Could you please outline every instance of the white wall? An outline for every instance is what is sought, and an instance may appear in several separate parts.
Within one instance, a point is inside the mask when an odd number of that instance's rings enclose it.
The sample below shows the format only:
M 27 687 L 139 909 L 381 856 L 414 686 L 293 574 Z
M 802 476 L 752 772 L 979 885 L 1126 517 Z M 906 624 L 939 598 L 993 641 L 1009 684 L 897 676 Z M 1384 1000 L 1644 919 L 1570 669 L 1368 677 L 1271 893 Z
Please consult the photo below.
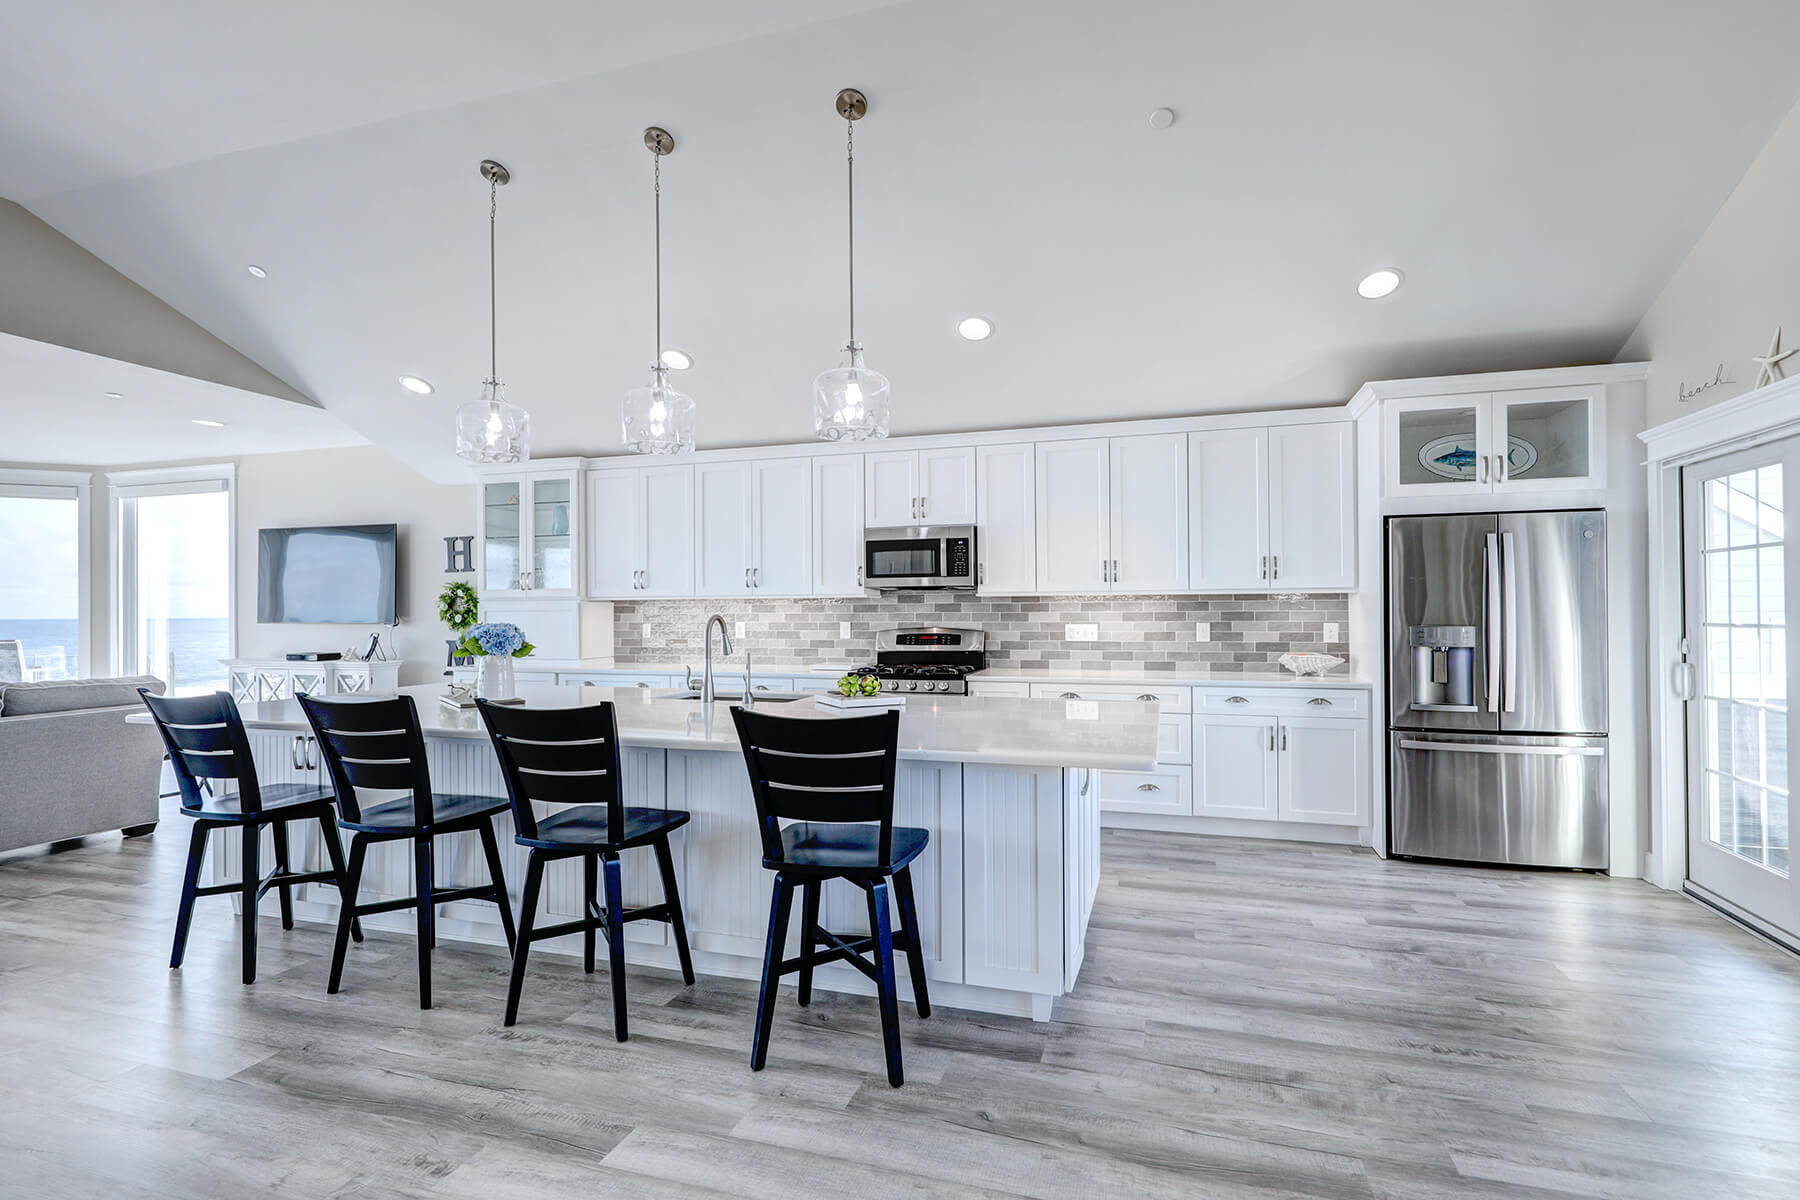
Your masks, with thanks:
M 1796 220 L 1795 197 L 1800 194 L 1800 109 L 1798 105 L 1784 120 L 1631 336 L 1616 361 L 1651 361 L 1646 415 L 1652 426 L 1751 389 L 1757 375 L 1751 356 L 1764 353 L 1777 324 L 1783 328 L 1783 347 L 1800 346 L 1800 220 Z M 1728 384 L 1707 388 L 1684 402 L 1680 396 L 1715 379 L 1721 367 Z M 1800 373 L 1800 355 L 1786 363 L 1789 375 Z
M 402 683 L 432 682 L 442 673 L 448 632 L 436 618 L 436 595 L 446 581 L 444 538 L 475 533 L 474 485 L 450 486 L 430 482 L 378 447 L 356 447 L 253 456 L 239 460 L 237 480 L 237 652 L 240 657 L 270 657 L 301 650 L 343 650 L 380 630 L 391 654 L 406 660 Z M 399 525 L 399 627 L 257 623 L 257 553 L 259 529 L 288 526 L 391 522 Z M 453 577 L 474 581 L 473 574 Z

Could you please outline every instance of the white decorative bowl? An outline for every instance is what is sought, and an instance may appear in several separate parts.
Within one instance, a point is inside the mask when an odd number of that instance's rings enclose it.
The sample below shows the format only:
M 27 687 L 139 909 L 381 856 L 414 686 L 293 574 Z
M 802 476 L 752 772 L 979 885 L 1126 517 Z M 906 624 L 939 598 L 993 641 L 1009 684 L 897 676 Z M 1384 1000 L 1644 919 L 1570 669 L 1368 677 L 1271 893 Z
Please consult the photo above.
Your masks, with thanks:
M 1278 660 L 1279 665 L 1298 675 L 1305 676 L 1322 675 L 1347 661 L 1343 658 L 1329 654 L 1315 653 L 1294 654 L 1290 653 L 1281 656 Z

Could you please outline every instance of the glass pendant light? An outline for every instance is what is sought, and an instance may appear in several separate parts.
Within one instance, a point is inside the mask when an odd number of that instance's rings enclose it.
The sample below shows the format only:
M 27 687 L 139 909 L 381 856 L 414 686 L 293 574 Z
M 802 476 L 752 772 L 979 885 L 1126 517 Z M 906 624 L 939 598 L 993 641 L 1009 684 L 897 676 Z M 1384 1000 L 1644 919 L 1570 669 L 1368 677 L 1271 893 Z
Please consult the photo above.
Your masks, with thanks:
M 829 441 L 883 439 L 889 432 L 889 382 L 886 376 L 865 366 L 862 348 L 854 335 L 854 122 L 862 118 L 868 109 L 865 95 L 856 89 L 845 89 L 836 96 L 836 109 L 847 123 L 848 238 L 849 260 L 849 336 L 839 365 L 818 375 L 814 383 L 814 425 L 816 437 Z
M 495 281 L 495 226 L 497 207 L 497 187 L 510 183 L 510 173 L 502 164 L 485 159 L 480 166 L 481 175 L 490 182 L 490 371 L 484 383 L 481 398 L 459 407 L 456 418 L 456 451 L 459 457 L 472 464 L 515 463 L 529 460 L 530 422 L 528 412 L 505 401 L 504 386 L 497 374 L 497 311 Z
M 693 451 L 695 443 L 695 400 L 669 385 L 661 333 L 660 232 L 660 159 L 674 150 L 674 137 L 659 127 L 650 127 L 644 131 L 644 144 L 654 155 L 655 275 L 656 351 L 647 384 L 627 391 L 622 406 L 622 435 L 624 449 L 632 453 L 670 455 Z

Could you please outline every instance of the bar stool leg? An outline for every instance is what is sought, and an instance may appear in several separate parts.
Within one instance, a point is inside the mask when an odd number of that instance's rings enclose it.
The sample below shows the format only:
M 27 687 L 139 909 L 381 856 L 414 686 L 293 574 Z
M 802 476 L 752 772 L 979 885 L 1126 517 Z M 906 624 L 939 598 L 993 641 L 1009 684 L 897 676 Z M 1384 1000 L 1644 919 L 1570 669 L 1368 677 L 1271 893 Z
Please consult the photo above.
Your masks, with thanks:
M 529 855 L 523 891 L 519 926 L 509 984 L 504 1023 L 508 1027 L 516 1023 L 528 955 L 539 902 L 539 894 L 545 861 L 539 851 L 533 850 Z
M 184 877 L 170 962 L 170 969 L 180 968 L 184 958 L 197 892 L 199 875 L 203 862 L 206 843 L 210 827 L 206 822 L 195 820 L 190 839 L 190 847 Z
M 498 907 L 504 933 L 510 950 L 516 947 L 516 931 L 504 878 L 503 867 L 495 834 L 491 820 L 484 820 L 478 828 L 493 887 L 493 898 Z
M 435 917 L 433 893 L 433 837 L 429 833 L 414 837 L 417 918 L 416 933 L 418 958 L 420 1009 L 431 1009 L 430 960 L 435 941 Z
M 685 984 L 691 986 L 695 981 L 684 918 L 669 840 L 665 835 L 654 843 L 667 908 Z
M 287 823 L 281 820 L 271 822 L 275 856 L 275 867 L 278 874 L 284 876 L 290 872 L 289 841 Z M 277 888 L 283 930 L 293 930 L 291 885 L 280 883 Z
M 256 968 L 258 894 L 261 880 L 260 861 L 260 825 L 246 824 L 243 829 L 242 870 L 242 982 L 247 985 L 254 983 Z
M 340 888 L 340 914 L 328 984 L 328 994 L 335 994 L 339 991 L 347 949 L 353 927 L 357 924 L 356 910 L 360 879 L 364 864 L 367 844 L 365 836 L 353 834 L 347 869 L 342 876 L 343 882 Z
M 903 868 L 893 876 L 895 896 L 904 925 L 905 945 L 913 988 L 916 1011 L 921 1018 L 929 1017 L 931 1012 L 918 921 L 909 866 Z
M 896 984 L 893 961 L 893 940 L 888 898 L 889 889 L 886 880 L 869 885 L 868 896 L 871 930 L 875 939 L 874 951 L 883 1035 L 889 1081 L 892 1087 L 900 1087 L 903 1082 L 902 1060 L 896 996 Z
M 628 1040 L 627 1005 L 624 951 L 625 910 L 622 899 L 622 883 L 620 862 L 616 854 L 607 854 L 602 861 L 605 882 L 610 978 L 616 1039 L 621 1042 Z
M 330 816 L 322 815 L 317 818 L 327 855 L 335 875 L 341 903 L 346 906 L 354 906 L 354 889 L 349 885 L 343 850 L 334 824 Z M 353 917 L 351 921 L 351 936 L 360 944 L 364 939 L 359 919 Z
M 597 920 L 601 915 L 598 893 L 599 885 L 599 858 L 597 854 L 583 855 L 584 895 L 584 917 L 589 920 Z M 584 931 L 584 972 L 591 974 L 595 971 L 597 929 L 591 926 Z
M 757 1024 L 753 1039 L 751 1066 L 753 1071 L 761 1071 L 765 1066 L 773 1016 L 773 1007 L 776 997 L 791 907 L 793 884 L 784 876 L 777 872 L 773 892 L 769 930 L 765 950 L 765 960 L 757 1011 Z
M 802 914 L 802 927 L 800 931 L 800 943 L 801 963 L 798 974 L 798 1004 L 803 1007 L 810 1006 L 814 965 L 812 960 L 815 946 L 815 932 L 819 918 L 820 896 L 822 885 L 819 880 L 810 880 L 803 885 Z

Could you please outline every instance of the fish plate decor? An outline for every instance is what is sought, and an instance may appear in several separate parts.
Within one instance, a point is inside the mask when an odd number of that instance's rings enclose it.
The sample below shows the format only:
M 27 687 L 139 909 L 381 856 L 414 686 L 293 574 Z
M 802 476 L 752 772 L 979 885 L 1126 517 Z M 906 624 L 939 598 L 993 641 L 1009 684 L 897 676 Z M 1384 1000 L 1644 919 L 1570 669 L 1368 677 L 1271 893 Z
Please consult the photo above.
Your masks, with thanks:
M 1466 481 L 1475 479 L 1480 457 L 1475 450 L 1476 438 L 1472 432 L 1435 438 L 1419 449 L 1418 460 L 1424 469 L 1441 478 Z M 1508 438 L 1507 476 L 1514 479 L 1530 470 L 1538 461 L 1539 453 L 1535 445 L 1521 437 L 1515 435 Z

